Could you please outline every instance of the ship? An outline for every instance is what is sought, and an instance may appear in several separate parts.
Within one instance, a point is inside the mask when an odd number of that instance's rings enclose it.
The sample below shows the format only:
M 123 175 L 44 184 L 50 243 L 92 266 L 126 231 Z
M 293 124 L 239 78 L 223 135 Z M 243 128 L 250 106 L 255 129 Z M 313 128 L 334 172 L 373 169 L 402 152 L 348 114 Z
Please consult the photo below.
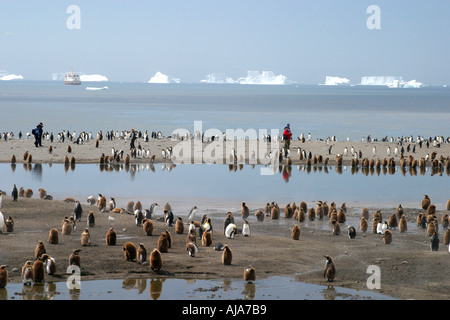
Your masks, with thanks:
M 69 85 L 81 85 L 80 75 L 73 73 L 72 69 L 71 68 L 70 72 L 65 74 L 64 79 L 64 84 Z

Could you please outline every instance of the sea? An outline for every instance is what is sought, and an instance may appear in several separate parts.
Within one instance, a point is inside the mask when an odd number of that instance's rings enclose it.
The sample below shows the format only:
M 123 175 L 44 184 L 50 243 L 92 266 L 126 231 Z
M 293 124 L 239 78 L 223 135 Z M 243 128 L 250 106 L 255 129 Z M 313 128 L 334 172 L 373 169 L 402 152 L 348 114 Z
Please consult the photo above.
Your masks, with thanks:
M 187 84 L 159 84 L 106 82 L 84 83 L 79 86 L 66 85 L 58 81 L 21 81 L 0 81 L 0 132 L 28 133 L 40 122 L 44 123 L 44 131 L 57 133 L 65 130 L 78 133 L 83 131 L 96 133 L 101 130 L 120 130 L 161 131 L 164 136 L 168 136 L 178 129 L 185 129 L 194 134 L 194 121 L 201 121 L 203 132 L 209 129 L 218 129 L 223 132 L 229 129 L 275 130 L 282 130 L 289 122 L 295 140 L 302 134 L 310 134 L 313 140 L 335 136 L 339 140 L 359 141 L 369 135 L 373 138 L 417 136 L 432 137 L 437 135 L 450 136 L 450 87 L 394 88 L 375 86 L 270 85 L 212 84 L 197 83 Z M 86 90 L 87 87 L 108 88 L 105 90 Z

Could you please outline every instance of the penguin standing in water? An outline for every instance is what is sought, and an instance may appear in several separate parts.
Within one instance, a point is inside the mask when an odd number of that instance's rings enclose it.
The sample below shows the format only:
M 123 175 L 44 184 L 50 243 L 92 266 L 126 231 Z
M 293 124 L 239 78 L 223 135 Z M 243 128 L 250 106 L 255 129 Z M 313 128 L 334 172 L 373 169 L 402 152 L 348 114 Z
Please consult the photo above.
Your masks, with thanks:
M 327 259 L 325 264 L 324 273 L 324 278 L 328 278 L 326 279 L 330 282 L 334 281 L 336 273 L 336 270 L 335 265 L 331 257 L 327 255 L 325 256 L 323 256 Z
M 254 267 L 250 265 L 245 268 L 244 269 L 244 277 L 243 275 L 244 281 L 249 282 L 254 282 L 256 279 L 256 272 Z
M 433 235 L 431 237 L 431 247 L 432 251 L 438 251 L 439 249 L 439 238 L 436 232 L 433 232 Z
M 44 282 L 45 272 L 44 264 L 43 263 L 42 258 L 38 258 L 33 264 L 32 268 L 33 272 L 33 276 L 34 282 L 40 282 L 38 283 Z
M 81 203 L 78 201 L 76 201 L 76 205 L 74 211 L 73 210 L 74 219 L 80 221 L 81 221 L 82 210 Z
M 8 282 L 8 273 L 6 269 L 6 265 L 1 265 L 0 268 L 0 288 L 5 288 Z
M 153 271 L 159 271 L 162 267 L 162 258 L 161 254 L 158 249 L 155 248 L 151 253 L 150 256 L 150 266 Z

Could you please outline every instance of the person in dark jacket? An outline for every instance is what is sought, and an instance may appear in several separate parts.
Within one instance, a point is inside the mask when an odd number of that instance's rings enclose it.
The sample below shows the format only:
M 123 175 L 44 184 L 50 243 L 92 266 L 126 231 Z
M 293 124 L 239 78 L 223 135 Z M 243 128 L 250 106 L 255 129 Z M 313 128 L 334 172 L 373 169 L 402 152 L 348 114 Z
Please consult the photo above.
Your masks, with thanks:
M 131 131 L 130 140 L 131 140 L 130 144 L 130 148 L 131 150 L 135 148 L 135 141 L 137 137 L 136 131 L 132 128 Z
M 35 143 L 34 143 L 36 147 L 42 146 L 42 142 L 43 128 L 43 124 L 41 121 L 32 132 L 35 137 Z

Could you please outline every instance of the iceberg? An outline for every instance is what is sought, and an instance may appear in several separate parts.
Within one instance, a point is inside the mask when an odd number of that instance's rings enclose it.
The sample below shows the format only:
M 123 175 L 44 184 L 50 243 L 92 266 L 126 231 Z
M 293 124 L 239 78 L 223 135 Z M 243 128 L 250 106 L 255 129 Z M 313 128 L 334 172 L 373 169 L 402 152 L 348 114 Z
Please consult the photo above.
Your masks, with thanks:
M 403 87 L 406 88 L 419 88 L 424 86 L 423 83 L 419 82 L 415 80 L 411 80 L 411 81 L 406 82 Z
M 235 82 L 242 84 L 253 84 L 276 85 L 282 85 L 286 84 L 287 80 L 286 76 L 282 75 L 276 75 L 276 77 L 272 71 L 262 71 L 262 74 L 257 71 L 248 71 L 247 73 L 247 77 L 241 77 Z
M 343 78 L 331 76 L 326 76 L 326 80 L 324 85 L 340 85 L 338 86 L 350 85 L 350 80 L 346 78 Z
M 158 71 L 148 82 L 149 83 L 157 83 L 161 84 L 174 83 L 180 83 L 180 79 L 174 78 L 168 78 L 170 77 Z
M 6 81 L 13 80 L 22 80 L 24 79 L 22 75 L 10 74 L 3 70 L 0 70 L 0 80 Z
M 108 78 L 102 75 L 97 74 L 93 74 L 91 75 L 80 75 L 80 80 L 83 82 L 105 82 L 109 81 Z
M 212 73 L 207 75 L 206 75 L 205 79 L 201 80 L 200 83 L 206 83 L 223 84 L 227 84 L 236 83 L 232 78 L 228 77 L 227 77 L 225 73 Z
M 374 86 L 378 85 L 385 86 L 390 86 L 397 87 L 403 84 L 404 84 L 403 78 L 398 76 L 366 76 L 361 78 L 361 85 L 370 85 Z

